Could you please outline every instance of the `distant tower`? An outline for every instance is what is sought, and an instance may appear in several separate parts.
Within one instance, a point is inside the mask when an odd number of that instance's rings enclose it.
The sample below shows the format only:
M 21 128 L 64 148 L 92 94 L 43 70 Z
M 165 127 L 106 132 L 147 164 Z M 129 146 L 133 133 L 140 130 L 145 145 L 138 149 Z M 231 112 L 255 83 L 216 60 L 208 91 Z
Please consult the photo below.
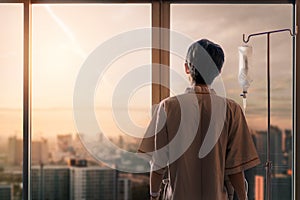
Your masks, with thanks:
M 12 165 L 21 165 L 23 160 L 23 140 L 21 139 L 19 139 L 15 136 L 8 138 L 8 163 Z
M 132 200 L 131 187 L 131 181 L 129 179 L 125 178 L 122 178 L 118 179 L 118 200 Z
M 120 135 L 118 141 L 118 143 L 119 147 L 123 149 L 124 147 L 124 139 L 122 135 Z
M 70 198 L 70 170 L 68 166 L 42 166 L 44 167 L 37 166 L 33 166 L 31 172 L 31 190 L 32 200 L 43 200 L 47 199 L 51 200 L 60 199 L 69 200 Z
M 271 152 L 271 159 L 273 167 L 273 173 L 282 173 L 286 170 L 280 167 L 283 165 L 284 157 L 282 146 L 282 132 L 278 127 L 272 126 L 271 127 L 270 133 L 271 137 L 271 141 L 270 145 L 271 149 L 270 154 Z M 265 131 L 258 131 L 256 134 L 256 145 L 262 164 L 266 163 L 267 143 L 267 132 Z
M 32 141 L 31 144 L 31 161 L 33 165 L 37 165 L 41 163 L 46 164 L 50 163 L 49 162 L 49 154 L 48 143 L 46 139 L 43 139 L 39 141 Z
M 293 152 L 292 150 L 293 146 L 292 144 L 293 140 L 292 136 L 292 132 L 289 128 L 288 130 L 285 130 L 285 138 L 284 143 L 285 143 L 284 147 L 285 146 L 284 150 L 285 156 L 285 160 L 287 167 L 287 173 L 291 173 L 293 161 Z
M 267 131 L 256 131 L 253 135 L 254 142 L 261 161 L 261 164 L 252 169 L 246 171 L 245 173 L 246 177 L 249 182 L 249 195 L 248 193 L 249 200 L 253 199 L 257 200 L 264 199 L 263 195 L 266 188 L 265 181 L 265 170 L 264 166 L 267 160 Z M 276 175 L 279 174 L 286 173 L 286 168 L 287 167 L 283 166 L 284 162 L 284 155 L 282 146 L 283 142 L 282 137 L 282 131 L 277 127 L 271 125 L 270 137 L 271 135 L 271 144 L 270 142 L 271 148 L 271 159 L 273 167 L 272 174 Z M 277 187 L 272 183 L 272 190 Z M 273 194 L 272 197 L 273 200 Z M 250 188 L 255 188 L 253 189 Z
M 285 145 L 284 152 L 288 152 L 287 153 L 291 151 L 292 151 L 292 133 L 290 129 L 286 129 L 288 130 L 285 130 Z
M 112 200 L 116 200 L 116 192 L 117 190 L 116 185 L 117 178 L 116 174 L 116 170 L 108 168 L 104 168 L 96 166 L 86 167 L 79 167 L 75 166 L 71 168 L 71 200 L 80 200 L 84 199 L 88 200 L 91 199 Z
M 3 200 L 12 200 L 13 194 L 13 189 L 12 185 L 1 185 L 0 183 L 0 199 Z
M 272 200 L 291 200 L 292 198 L 292 177 L 288 175 L 282 174 L 275 174 L 272 178 Z
M 69 148 L 72 148 L 72 134 L 68 134 L 64 135 L 57 135 L 57 140 L 58 148 L 60 152 L 67 152 L 71 149 Z
M 255 198 L 253 199 L 258 200 L 264 200 L 264 187 L 265 189 L 264 182 L 265 184 L 264 180 L 264 177 L 262 176 L 257 175 L 256 177 L 255 175 Z

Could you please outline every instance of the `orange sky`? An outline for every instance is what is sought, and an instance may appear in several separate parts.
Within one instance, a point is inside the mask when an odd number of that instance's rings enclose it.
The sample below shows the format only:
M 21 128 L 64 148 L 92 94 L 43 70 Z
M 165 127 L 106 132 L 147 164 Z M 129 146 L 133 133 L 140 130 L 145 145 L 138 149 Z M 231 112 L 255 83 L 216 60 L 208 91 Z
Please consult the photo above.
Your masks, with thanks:
M 87 56 L 100 44 L 114 35 L 134 29 L 151 26 L 151 4 L 138 5 L 134 4 L 124 4 L 112 5 L 33 5 L 33 61 L 32 65 L 33 85 L 33 137 L 49 137 L 59 134 L 76 132 L 72 111 L 74 84 L 79 70 Z M 242 33 L 249 33 L 282 28 L 292 28 L 292 6 L 286 5 L 181 5 L 171 6 L 171 29 L 178 31 L 194 39 L 207 38 L 217 42 L 224 48 L 226 59 L 222 76 L 225 86 L 227 96 L 236 100 L 241 104 L 240 94 L 241 90 L 237 82 L 238 64 L 237 47 L 242 44 Z M 22 125 L 22 116 L 20 108 L 22 107 L 22 7 L 13 5 L 0 5 L 0 26 L 5 27 L 1 32 L 0 45 L 0 116 L 2 136 L 16 134 L 21 135 Z M 272 124 L 278 125 L 281 129 L 291 128 L 292 70 L 291 38 L 285 33 L 272 36 L 271 42 L 272 104 Z M 114 88 L 122 76 L 134 68 L 151 62 L 151 53 L 148 49 L 128 54 L 113 62 L 100 81 L 95 96 L 96 107 L 107 109 L 97 111 L 98 122 L 103 124 L 103 131 L 110 134 L 121 133 L 115 124 L 110 111 L 111 101 Z M 250 39 L 254 50 L 252 71 L 253 83 L 249 90 L 247 115 L 250 127 L 257 129 L 266 129 L 266 97 L 265 66 L 266 50 L 264 37 Z M 150 86 L 137 91 L 129 102 L 130 108 L 139 107 L 130 111 L 133 121 L 140 126 L 145 126 L 150 118 Z M 180 74 L 184 74 L 183 65 L 184 59 L 171 55 L 171 67 Z M 184 90 L 186 83 L 177 81 L 171 72 L 171 86 Z M 140 75 L 148 79 L 152 76 L 149 68 L 149 73 Z

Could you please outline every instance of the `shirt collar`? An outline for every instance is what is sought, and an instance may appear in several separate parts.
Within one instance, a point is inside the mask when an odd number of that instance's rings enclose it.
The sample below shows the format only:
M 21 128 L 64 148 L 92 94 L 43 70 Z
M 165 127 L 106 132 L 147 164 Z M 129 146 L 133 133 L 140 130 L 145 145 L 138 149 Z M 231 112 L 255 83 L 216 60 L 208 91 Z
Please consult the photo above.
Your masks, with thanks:
M 212 86 L 206 85 L 193 85 L 189 87 L 187 87 L 185 92 L 188 93 L 204 94 L 216 94 L 214 90 L 210 87 Z

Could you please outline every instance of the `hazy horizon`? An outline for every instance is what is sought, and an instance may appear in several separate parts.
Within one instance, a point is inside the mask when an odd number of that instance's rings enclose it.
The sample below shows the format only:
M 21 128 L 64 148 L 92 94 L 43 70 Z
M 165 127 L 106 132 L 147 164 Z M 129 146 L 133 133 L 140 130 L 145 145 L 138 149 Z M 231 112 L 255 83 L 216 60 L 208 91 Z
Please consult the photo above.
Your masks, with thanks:
M 75 5 L 33 5 L 33 18 L 32 93 L 32 132 L 33 138 L 43 136 L 77 132 L 72 112 L 74 86 L 77 75 L 83 63 L 91 52 L 103 42 L 115 35 L 138 28 L 151 27 L 151 4 L 77 4 Z M 225 61 L 222 77 L 228 98 L 234 99 L 241 105 L 240 93 L 241 89 L 237 82 L 238 60 L 237 47 L 242 45 L 242 34 L 284 28 L 292 28 L 292 5 L 247 5 L 171 4 L 171 30 L 177 31 L 195 40 L 202 38 L 207 38 L 219 43 L 225 50 Z M 0 5 L 0 24 L 7 28 L 2 32 L 0 52 L 0 89 L 1 93 L 0 104 L 1 138 L 6 135 L 22 134 L 22 102 L 23 58 L 22 5 Z M 271 124 L 275 125 L 282 129 L 292 129 L 292 42 L 287 32 L 271 35 L 271 107 Z M 114 61 L 98 84 L 99 86 L 95 92 L 95 105 L 98 123 L 103 124 L 103 132 L 111 134 L 123 134 L 115 123 L 111 110 L 111 101 L 115 87 L 124 75 L 139 66 L 151 63 L 151 50 L 141 50 L 123 56 Z M 262 37 L 252 38 L 249 44 L 253 46 L 253 66 L 251 70 L 253 82 L 249 89 L 246 114 L 250 128 L 257 130 L 266 130 L 267 125 L 266 110 L 266 38 Z M 150 86 L 138 89 L 128 102 L 130 116 L 134 123 L 141 127 L 145 127 L 150 119 L 151 89 Z M 171 54 L 170 62 L 172 69 L 184 76 L 183 66 L 184 60 Z M 177 87 L 183 92 L 187 84 L 175 80 L 171 72 L 170 88 Z M 151 79 L 151 68 L 148 73 L 140 76 L 146 79 Z

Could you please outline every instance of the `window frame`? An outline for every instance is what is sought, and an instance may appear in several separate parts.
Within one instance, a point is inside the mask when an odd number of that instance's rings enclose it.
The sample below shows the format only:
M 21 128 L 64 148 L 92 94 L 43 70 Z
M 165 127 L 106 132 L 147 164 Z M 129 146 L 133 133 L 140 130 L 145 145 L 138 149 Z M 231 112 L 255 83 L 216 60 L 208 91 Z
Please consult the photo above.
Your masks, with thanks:
M 170 4 L 175 3 L 224 4 L 293 4 L 293 23 L 294 33 L 298 29 L 298 25 L 300 21 L 300 0 L 171 0 L 167 1 L 163 0 L 0 0 L 0 3 L 23 3 L 23 76 L 23 199 L 26 200 L 30 199 L 30 170 L 31 162 L 30 158 L 31 128 L 31 90 L 32 86 L 31 79 L 32 41 L 32 4 L 58 4 L 81 3 L 85 4 L 92 3 L 107 3 L 111 4 L 118 3 L 151 3 L 152 7 L 152 27 L 170 28 Z M 300 166 L 300 153 L 297 153 L 298 149 L 300 150 L 300 138 L 295 134 L 300 132 L 300 81 L 296 81 L 300 79 L 300 35 L 298 34 L 293 39 L 293 125 L 293 184 L 292 188 L 293 194 L 293 199 L 300 200 L 300 174 L 295 166 Z M 160 85 L 152 84 L 152 105 L 157 103 L 169 95 L 169 90 L 161 85 L 168 85 L 170 85 L 170 71 L 164 67 L 160 69 L 152 69 L 152 80 L 155 80 L 162 84 Z M 152 49 L 152 63 L 158 63 L 169 67 L 169 52 L 161 50 Z M 160 41 L 160 45 L 165 45 L 169 48 L 169 36 L 158 33 L 158 34 L 152 36 L 153 41 Z

